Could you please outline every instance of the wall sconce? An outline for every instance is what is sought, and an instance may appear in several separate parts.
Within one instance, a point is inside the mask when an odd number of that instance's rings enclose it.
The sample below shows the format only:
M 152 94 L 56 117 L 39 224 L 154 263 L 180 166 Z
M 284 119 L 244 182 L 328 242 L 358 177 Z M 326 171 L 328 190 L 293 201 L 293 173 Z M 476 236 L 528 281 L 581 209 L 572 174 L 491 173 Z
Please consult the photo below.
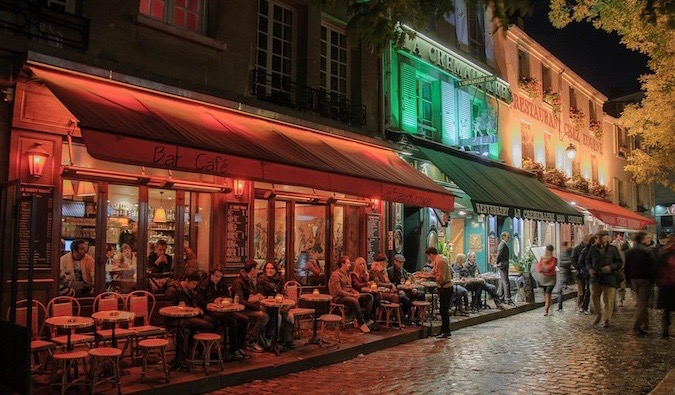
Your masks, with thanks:
M 379 200 L 377 199 L 371 199 L 371 209 L 373 210 L 377 210 L 379 205 Z
M 25 152 L 28 159 L 29 173 L 31 177 L 37 178 L 41 177 L 44 169 L 45 164 L 47 159 L 50 155 L 47 151 L 42 148 L 42 143 L 36 142 L 32 147 Z
M 233 190 L 234 194 L 237 198 L 241 198 L 243 195 L 245 187 L 245 183 L 247 183 L 243 180 L 234 180 L 234 188 Z
M 577 151 L 575 147 L 571 142 L 567 148 L 566 148 L 565 152 L 568 159 L 573 160 L 575 159 L 577 152 Z

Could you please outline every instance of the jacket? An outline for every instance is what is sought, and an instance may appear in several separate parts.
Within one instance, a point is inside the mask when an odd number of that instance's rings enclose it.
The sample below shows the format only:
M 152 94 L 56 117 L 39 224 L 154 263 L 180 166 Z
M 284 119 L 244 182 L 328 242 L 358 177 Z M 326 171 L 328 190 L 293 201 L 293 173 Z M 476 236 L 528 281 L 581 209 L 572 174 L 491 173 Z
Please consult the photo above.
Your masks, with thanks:
M 172 305 L 177 305 L 182 302 L 189 307 L 200 307 L 196 296 L 194 292 L 189 290 L 183 286 L 180 280 L 174 280 L 169 284 L 167 288 L 166 295 L 167 299 L 171 301 Z
M 633 279 L 645 279 L 654 280 L 656 273 L 656 260 L 652 250 L 643 244 L 636 243 L 636 245 L 625 253 L 625 270 L 626 280 L 630 281 Z
M 618 277 L 618 273 L 622 267 L 623 263 L 618 250 L 615 246 L 609 244 L 604 247 L 595 244 L 589 251 L 592 269 L 595 271 L 598 283 L 601 285 L 617 288 L 623 279 Z M 603 271 L 606 266 L 607 268 Z
M 228 290 L 223 279 L 218 284 L 214 284 L 210 279 L 205 280 L 197 287 L 196 292 L 196 297 L 197 297 L 199 306 L 204 310 L 208 303 L 212 303 L 215 299 L 224 297 L 228 297 Z
M 453 273 L 456 277 L 464 278 L 469 276 L 468 270 L 463 266 L 461 267 L 455 263 L 454 262 L 451 266 Z
M 378 286 L 385 286 L 386 284 L 390 284 L 385 272 L 383 271 L 370 270 L 369 273 L 370 279 L 375 282 Z
M 339 269 L 333 272 L 330 277 L 328 287 L 330 294 L 334 299 L 342 297 L 350 297 L 354 296 L 353 293 L 351 278 L 349 274 L 345 274 Z
M 405 282 L 410 276 L 410 275 L 402 265 L 401 270 L 396 270 L 396 267 L 393 265 L 387 269 L 387 273 L 390 280 L 393 284 L 401 284 Z
M 500 270 L 508 270 L 509 265 L 509 261 L 510 251 L 508 245 L 503 239 L 498 246 L 498 251 L 496 259 L 497 264 Z
M 360 276 L 358 272 L 352 271 L 350 276 L 351 276 L 352 287 L 353 287 L 358 290 L 360 290 L 365 287 L 369 287 L 369 279 L 364 276 Z
M 260 310 L 260 304 L 258 300 L 254 301 L 249 301 L 249 297 L 252 295 L 257 294 L 257 289 L 255 284 L 253 281 L 244 270 L 240 270 L 240 274 L 234 281 L 232 287 L 232 294 L 239 297 L 239 303 L 244 305 L 246 309 L 253 310 Z
M 475 278 L 479 276 L 480 275 L 480 271 L 477 264 L 473 264 L 467 261 L 464 266 L 464 270 L 465 269 L 467 274 L 466 277 Z
M 257 291 L 261 294 L 266 297 L 271 296 L 275 296 L 282 293 L 282 282 L 280 277 L 278 274 L 273 277 L 269 277 L 264 275 L 258 278 L 257 283 Z

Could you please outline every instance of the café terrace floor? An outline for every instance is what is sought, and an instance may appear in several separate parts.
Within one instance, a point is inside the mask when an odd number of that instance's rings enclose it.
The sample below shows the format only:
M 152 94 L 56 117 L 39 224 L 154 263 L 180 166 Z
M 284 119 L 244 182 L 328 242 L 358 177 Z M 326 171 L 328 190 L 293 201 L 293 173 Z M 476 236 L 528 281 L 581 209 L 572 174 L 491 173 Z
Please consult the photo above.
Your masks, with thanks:
M 295 341 L 296 348 L 275 356 L 272 352 L 258 353 L 248 352 L 249 358 L 239 361 L 225 362 L 223 372 L 214 366 L 207 377 L 200 366 L 195 367 L 191 373 L 184 370 L 170 372 L 170 383 L 165 384 L 162 371 L 147 372 L 145 384 L 140 382 L 141 366 L 129 366 L 130 361 L 128 357 L 122 360 L 122 394 L 160 394 L 165 395 L 169 393 L 198 394 L 242 383 L 271 378 L 340 362 L 366 354 L 416 340 L 440 332 L 440 319 L 436 319 L 429 325 L 421 326 L 407 326 L 401 330 L 395 328 L 385 329 L 364 334 L 353 328 L 344 329 L 341 333 L 341 342 L 339 347 L 319 347 L 315 345 L 304 346 L 311 333 L 310 324 L 303 326 L 302 338 Z M 456 330 L 532 310 L 543 306 L 543 295 L 539 290 L 535 290 L 535 303 L 516 302 L 516 306 L 509 306 L 504 309 L 485 309 L 467 316 L 451 316 L 451 330 Z M 49 373 L 35 376 L 33 394 L 50 394 L 48 383 Z M 103 383 L 96 387 L 96 394 L 117 394 L 111 383 Z M 576 292 L 569 288 L 565 291 L 564 298 L 568 299 L 576 296 Z M 70 388 L 68 393 L 89 393 L 81 388 Z M 167 359 L 173 360 L 174 352 L 170 348 Z M 50 391 L 55 392 L 58 387 L 52 387 Z M 494 305 L 489 300 L 488 305 Z

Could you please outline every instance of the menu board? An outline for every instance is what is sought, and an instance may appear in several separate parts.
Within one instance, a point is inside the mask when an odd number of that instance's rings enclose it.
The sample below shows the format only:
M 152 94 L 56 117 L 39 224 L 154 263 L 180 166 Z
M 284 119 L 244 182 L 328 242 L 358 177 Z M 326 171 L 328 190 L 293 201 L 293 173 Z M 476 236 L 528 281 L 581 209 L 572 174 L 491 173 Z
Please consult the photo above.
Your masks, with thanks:
M 380 227 L 380 223 L 381 219 L 379 214 L 368 214 L 367 221 L 367 262 L 373 262 L 374 257 L 381 252 L 380 249 L 381 240 Z
M 18 241 L 17 262 L 19 269 L 27 270 L 29 263 L 29 255 L 32 247 L 34 255 L 33 267 L 36 269 L 51 269 L 52 261 L 52 250 L 53 206 L 54 186 L 48 186 L 21 184 L 20 189 L 20 199 L 18 205 Z M 31 225 L 32 216 L 36 219 L 36 227 L 34 231 L 35 238 L 31 247 L 30 241 Z M 36 211 L 32 213 L 30 196 L 36 197 Z
M 227 203 L 227 210 L 226 235 L 226 262 L 228 267 L 243 267 L 248 258 L 248 250 L 247 248 L 249 212 L 249 204 L 245 203 Z

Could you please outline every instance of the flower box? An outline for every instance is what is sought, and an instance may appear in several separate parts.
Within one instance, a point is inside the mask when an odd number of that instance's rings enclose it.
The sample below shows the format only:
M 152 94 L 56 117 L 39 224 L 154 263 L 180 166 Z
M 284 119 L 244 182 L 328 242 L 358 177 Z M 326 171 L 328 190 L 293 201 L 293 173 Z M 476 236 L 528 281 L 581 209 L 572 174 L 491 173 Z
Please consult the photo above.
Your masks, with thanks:
M 581 109 L 574 107 L 570 107 L 569 114 L 570 121 L 576 130 L 580 129 L 583 125 L 584 124 L 585 114 L 582 109 Z
M 555 113 L 560 113 L 562 107 L 562 103 L 561 98 L 559 93 L 549 89 L 544 92 L 542 97 L 542 101 L 550 105 Z
M 600 139 L 602 138 L 602 126 L 600 122 L 596 120 L 591 120 L 589 124 L 589 128 L 590 132 L 595 138 Z
M 541 93 L 541 87 L 539 82 L 536 78 L 532 77 L 523 77 L 518 81 L 519 87 L 531 98 L 529 99 L 534 99 L 538 97 Z

